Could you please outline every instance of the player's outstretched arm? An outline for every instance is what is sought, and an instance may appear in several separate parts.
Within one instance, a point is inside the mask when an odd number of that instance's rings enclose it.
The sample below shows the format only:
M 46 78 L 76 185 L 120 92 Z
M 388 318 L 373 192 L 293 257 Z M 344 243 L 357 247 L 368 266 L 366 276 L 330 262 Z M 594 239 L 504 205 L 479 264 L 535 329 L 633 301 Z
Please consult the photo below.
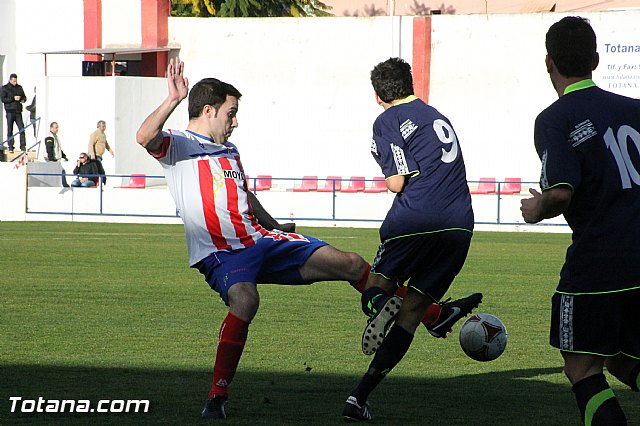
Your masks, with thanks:
M 162 143 L 162 129 L 166 121 L 181 101 L 187 97 L 188 93 L 188 79 L 183 75 L 184 67 L 184 63 L 179 60 L 179 58 L 170 59 L 167 70 L 168 96 L 144 121 L 136 133 L 136 139 L 139 144 L 151 151 L 159 149 Z

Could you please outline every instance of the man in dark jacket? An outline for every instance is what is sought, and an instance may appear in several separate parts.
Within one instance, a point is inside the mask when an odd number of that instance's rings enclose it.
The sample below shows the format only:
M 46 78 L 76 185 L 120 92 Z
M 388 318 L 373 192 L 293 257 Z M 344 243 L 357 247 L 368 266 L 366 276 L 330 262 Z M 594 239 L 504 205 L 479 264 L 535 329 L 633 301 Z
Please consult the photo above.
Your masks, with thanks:
M 14 141 L 12 137 L 13 133 L 14 123 L 16 123 L 20 132 L 24 129 L 24 124 L 22 116 L 23 104 L 27 99 L 24 90 L 17 82 L 17 76 L 14 72 L 10 77 L 9 81 L 6 85 L 2 86 L 0 97 L 5 109 L 7 122 L 7 136 L 10 152 L 14 153 Z M 23 131 L 20 135 L 20 149 L 26 152 L 26 137 Z
M 45 161 L 59 161 L 63 159 L 66 161 L 68 160 L 64 152 L 61 147 L 58 135 L 59 126 L 57 122 L 52 122 L 50 125 L 50 131 L 48 135 L 45 139 L 45 144 L 47 156 Z
M 71 184 L 72 187 L 90 187 L 97 186 L 100 178 L 102 178 L 103 184 L 106 183 L 106 179 L 105 172 L 100 162 L 96 160 L 92 160 L 87 153 L 81 153 L 78 161 L 73 173 L 78 176 Z

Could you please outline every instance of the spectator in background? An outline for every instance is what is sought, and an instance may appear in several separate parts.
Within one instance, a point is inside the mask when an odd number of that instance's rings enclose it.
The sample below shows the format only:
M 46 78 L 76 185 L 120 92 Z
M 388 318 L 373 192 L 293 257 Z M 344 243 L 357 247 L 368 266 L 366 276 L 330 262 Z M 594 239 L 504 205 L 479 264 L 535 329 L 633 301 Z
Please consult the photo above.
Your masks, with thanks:
M 107 141 L 105 133 L 106 127 L 106 123 L 103 119 L 97 122 L 97 130 L 92 133 L 90 137 L 88 148 L 88 152 L 91 159 L 95 160 L 102 161 L 105 150 L 107 150 L 114 157 L 114 151 L 109 145 Z
M 104 170 L 100 161 L 90 159 L 87 153 L 81 153 L 77 162 L 77 165 L 72 173 L 79 176 L 70 185 L 74 187 L 88 187 L 97 186 L 100 178 L 106 183 L 106 178 Z
M 30 112 L 30 122 L 33 128 L 34 137 L 37 141 L 37 136 L 36 117 L 37 119 L 36 112 L 36 88 L 34 85 L 34 96 L 30 105 L 26 107 L 26 110 Z
M 12 138 L 14 125 L 16 123 L 19 131 L 24 130 L 24 124 L 22 116 L 22 104 L 26 102 L 27 98 L 23 89 L 17 82 L 17 74 L 12 73 L 7 84 L 3 86 L 0 92 L 0 97 L 5 109 L 7 122 L 7 136 L 10 153 L 14 153 L 14 139 Z M 26 152 L 26 137 L 23 131 L 20 135 L 20 149 Z
M 46 160 L 51 162 L 63 160 L 68 161 L 66 154 L 62 150 L 57 133 L 58 133 L 59 127 L 58 122 L 52 122 L 50 125 L 50 130 L 49 134 L 45 139 L 45 143 L 46 151 L 47 155 Z
M 50 131 L 48 135 L 45 139 L 46 156 L 45 160 L 49 162 L 60 162 L 63 158 L 63 160 L 68 161 L 66 156 L 61 147 L 58 136 L 58 132 L 59 126 L 57 122 L 52 122 L 50 125 Z M 61 167 L 61 172 L 62 176 L 61 178 L 63 187 L 67 187 L 69 186 L 66 180 L 66 171 Z

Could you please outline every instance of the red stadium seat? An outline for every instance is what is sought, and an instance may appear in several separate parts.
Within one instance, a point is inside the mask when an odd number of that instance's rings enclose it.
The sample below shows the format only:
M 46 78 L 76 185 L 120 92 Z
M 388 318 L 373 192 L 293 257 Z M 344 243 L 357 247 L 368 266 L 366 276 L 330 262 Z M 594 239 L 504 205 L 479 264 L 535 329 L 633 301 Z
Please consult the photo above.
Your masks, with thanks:
M 489 194 L 496 193 L 496 178 L 483 177 L 485 178 L 480 178 L 478 186 L 476 190 L 471 192 L 471 194 Z
M 121 187 L 122 188 L 138 188 L 142 189 L 146 187 L 146 175 L 144 174 L 132 174 L 129 179 L 129 184 Z
M 342 180 L 341 176 L 327 176 L 327 178 L 324 183 L 324 184 L 318 187 L 317 192 L 327 192 L 340 191 L 342 187 Z
M 272 187 L 272 176 L 270 175 L 258 175 L 256 180 L 255 181 L 255 190 L 258 191 L 263 191 L 270 190 Z M 249 190 L 254 189 L 254 182 L 250 181 Z
M 505 183 L 501 187 L 501 194 L 519 194 L 521 191 L 521 178 L 505 178 Z
M 374 193 L 387 192 L 388 190 L 385 179 L 383 176 L 378 176 L 373 178 L 373 182 L 367 182 L 371 185 L 370 186 L 366 186 L 364 190 L 365 193 Z
M 365 188 L 365 177 L 363 176 L 352 176 L 347 187 L 341 189 L 341 192 L 352 193 L 359 192 L 363 192 Z
M 293 192 L 303 192 L 316 191 L 318 188 L 318 181 L 317 176 L 304 176 L 302 181 L 296 184 L 293 189 Z

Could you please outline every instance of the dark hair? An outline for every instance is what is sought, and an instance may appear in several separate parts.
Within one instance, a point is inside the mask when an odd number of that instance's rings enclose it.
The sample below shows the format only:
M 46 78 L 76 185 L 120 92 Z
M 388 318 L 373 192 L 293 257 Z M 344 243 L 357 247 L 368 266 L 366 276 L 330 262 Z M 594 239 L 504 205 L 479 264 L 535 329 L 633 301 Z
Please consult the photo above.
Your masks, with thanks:
M 382 101 L 389 103 L 395 100 L 404 98 L 414 94 L 413 87 L 413 83 L 410 65 L 400 58 L 391 58 L 376 65 L 371 72 L 371 81 L 375 92 Z
M 53 127 L 53 126 L 58 124 L 58 123 L 54 121 L 50 123 L 50 128 Z
M 222 104 L 226 101 L 227 96 L 232 96 L 238 99 L 243 95 L 233 86 L 214 78 L 207 78 L 196 83 L 190 91 L 188 101 L 188 111 L 189 119 L 193 119 L 199 117 L 202 113 L 204 106 L 209 105 L 213 107 L 217 111 Z
M 97 123 L 97 127 L 100 127 L 101 124 L 105 124 L 106 126 L 106 122 L 103 120 L 99 120 Z
M 9 77 L 9 79 L 13 79 L 13 78 L 17 79 L 17 74 L 13 73 L 11 73 Z
M 597 55 L 596 35 L 587 19 L 573 16 L 571 17 L 566 17 L 552 25 L 547 32 L 545 44 L 549 56 L 553 61 L 560 74 L 566 77 L 581 77 L 590 75 L 594 67 Z

